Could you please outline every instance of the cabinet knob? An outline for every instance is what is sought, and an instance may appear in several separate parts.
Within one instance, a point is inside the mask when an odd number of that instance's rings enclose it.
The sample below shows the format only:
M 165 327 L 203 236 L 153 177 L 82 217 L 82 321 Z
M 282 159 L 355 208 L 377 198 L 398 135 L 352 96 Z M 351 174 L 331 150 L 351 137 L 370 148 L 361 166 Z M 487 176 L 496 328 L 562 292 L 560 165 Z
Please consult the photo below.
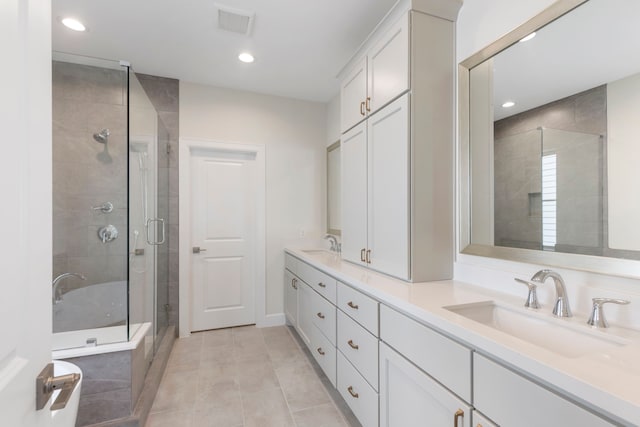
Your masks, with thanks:
M 353 343 L 353 340 L 349 340 L 348 343 L 349 346 L 354 349 L 357 350 L 359 349 L 359 345 Z
M 355 392 L 354 391 L 352 386 L 349 386 L 347 389 L 347 390 L 351 395 L 351 396 L 355 398 L 359 398 L 359 394 Z
M 325 315 L 320 312 L 318 312 L 317 315 L 317 317 L 321 318 L 319 319 L 324 319 L 325 317 Z
M 318 349 L 317 347 L 317 351 L 319 354 L 324 356 L 325 354 L 325 353 L 320 346 Z
M 351 301 L 350 301 L 346 304 L 351 308 L 356 310 L 360 307 L 356 304 L 355 304 Z

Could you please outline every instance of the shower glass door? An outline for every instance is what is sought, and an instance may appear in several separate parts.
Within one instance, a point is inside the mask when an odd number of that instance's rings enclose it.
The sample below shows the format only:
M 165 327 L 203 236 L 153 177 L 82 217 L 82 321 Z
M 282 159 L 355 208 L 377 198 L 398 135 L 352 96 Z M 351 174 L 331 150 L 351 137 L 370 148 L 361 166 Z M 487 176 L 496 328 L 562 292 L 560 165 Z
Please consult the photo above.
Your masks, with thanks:
M 133 71 L 129 69 L 129 221 L 129 315 L 130 321 L 129 336 L 130 340 L 144 323 L 152 323 L 145 338 L 146 357 L 149 361 L 154 353 L 155 343 L 159 343 L 168 321 L 167 311 L 168 287 L 168 230 L 166 224 L 168 217 L 168 158 L 167 153 L 168 133 L 151 101 L 147 95 L 142 84 Z

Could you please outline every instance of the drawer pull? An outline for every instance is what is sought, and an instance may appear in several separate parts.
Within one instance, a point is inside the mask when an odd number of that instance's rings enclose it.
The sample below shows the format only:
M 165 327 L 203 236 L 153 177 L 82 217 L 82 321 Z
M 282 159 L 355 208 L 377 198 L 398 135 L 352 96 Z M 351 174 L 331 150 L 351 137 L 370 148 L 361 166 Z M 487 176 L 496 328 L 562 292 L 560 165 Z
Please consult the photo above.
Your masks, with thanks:
M 296 283 L 297 281 L 294 277 L 292 280 L 292 287 L 295 289 L 297 289 L 297 285 Z
M 317 315 L 318 318 L 323 319 L 325 318 L 325 315 L 320 312 L 318 312 Z
M 349 346 L 354 349 L 357 350 L 359 349 L 359 345 L 353 343 L 353 340 L 349 340 L 348 343 Z
M 367 112 L 369 112 L 371 111 L 370 104 L 371 98 L 369 97 L 367 97 L 365 103 L 365 108 Z
M 326 288 L 326 285 L 324 283 L 320 282 L 319 281 L 318 286 L 322 288 Z
M 317 351 L 319 354 L 324 356 L 325 354 L 325 353 L 320 346 L 318 349 L 317 347 Z
M 366 249 L 362 248 L 360 254 L 360 258 L 362 262 L 366 262 L 365 254 L 366 250 Z
M 455 412 L 454 417 L 454 427 L 457 427 L 458 425 L 458 419 L 464 417 L 464 411 L 461 409 L 459 409 Z
M 359 398 L 359 394 L 353 391 L 353 387 L 351 386 L 350 385 L 347 389 L 351 396 L 355 398 Z
M 371 264 L 371 251 L 369 248 L 366 252 L 366 262 L 367 264 Z
M 360 103 L 360 114 L 363 116 L 365 116 L 365 103 L 364 101 Z
M 356 310 L 360 307 L 356 304 L 355 304 L 351 301 L 350 301 L 346 304 L 351 308 Z

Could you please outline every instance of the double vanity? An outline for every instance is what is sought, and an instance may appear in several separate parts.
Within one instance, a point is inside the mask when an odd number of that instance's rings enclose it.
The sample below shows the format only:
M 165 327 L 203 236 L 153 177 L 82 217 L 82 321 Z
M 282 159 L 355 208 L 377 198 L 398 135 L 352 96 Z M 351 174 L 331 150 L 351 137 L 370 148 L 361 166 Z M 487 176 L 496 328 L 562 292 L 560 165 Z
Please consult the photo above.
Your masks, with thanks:
M 288 323 L 294 327 L 327 376 L 343 397 L 363 426 L 403 426 L 421 425 L 488 426 L 587 426 L 636 425 L 640 422 L 640 369 L 637 362 L 640 356 L 640 332 L 619 327 L 599 328 L 589 326 L 582 312 L 565 318 L 554 316 L 551 307 L 525 308 L 527 289 L 523 287 L 522 299 L 456 281 L 406 283 L 345 261 L 336 253 L 320 250 L 287 249 L 285 256 L 285 309 Z

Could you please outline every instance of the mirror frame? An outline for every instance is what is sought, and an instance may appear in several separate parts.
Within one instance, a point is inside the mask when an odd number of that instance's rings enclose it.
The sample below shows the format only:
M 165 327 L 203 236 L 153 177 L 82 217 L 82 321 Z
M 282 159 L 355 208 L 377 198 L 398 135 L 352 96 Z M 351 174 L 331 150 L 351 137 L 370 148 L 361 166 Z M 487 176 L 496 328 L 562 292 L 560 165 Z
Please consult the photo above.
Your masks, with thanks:
M 471 243 L 471 196 L 470 169 L 471 165 L 470 152 L 470 70 L 476 66 L 518 42 L 522 38 L 559 18 L 589 0 L 558 0 L 533 18 L 460 63 L 458 67 L 458 136 L 459 162 L 458 166 L 459 192 L 459 228 L 458 249 L 459 253 L 519 262 L 573 269 L 608 275 L 632 278 L 640 278 L 640 262 L 633 260 L 586 255 L 494 246 Z
M 339 149 L 342 141 L 338 140 L 326 148 L 327 163 L 326 168 L 326 222 L 327 234 L 329 234 L 337 236 L 341 236 L 341 229 L 332 229 L 330 226 L 330 220 L 329 209 L 330 205 L 329 182 L 329 154 L 333 151 Z M 337 195 L 340 197 L 342 195 Z

